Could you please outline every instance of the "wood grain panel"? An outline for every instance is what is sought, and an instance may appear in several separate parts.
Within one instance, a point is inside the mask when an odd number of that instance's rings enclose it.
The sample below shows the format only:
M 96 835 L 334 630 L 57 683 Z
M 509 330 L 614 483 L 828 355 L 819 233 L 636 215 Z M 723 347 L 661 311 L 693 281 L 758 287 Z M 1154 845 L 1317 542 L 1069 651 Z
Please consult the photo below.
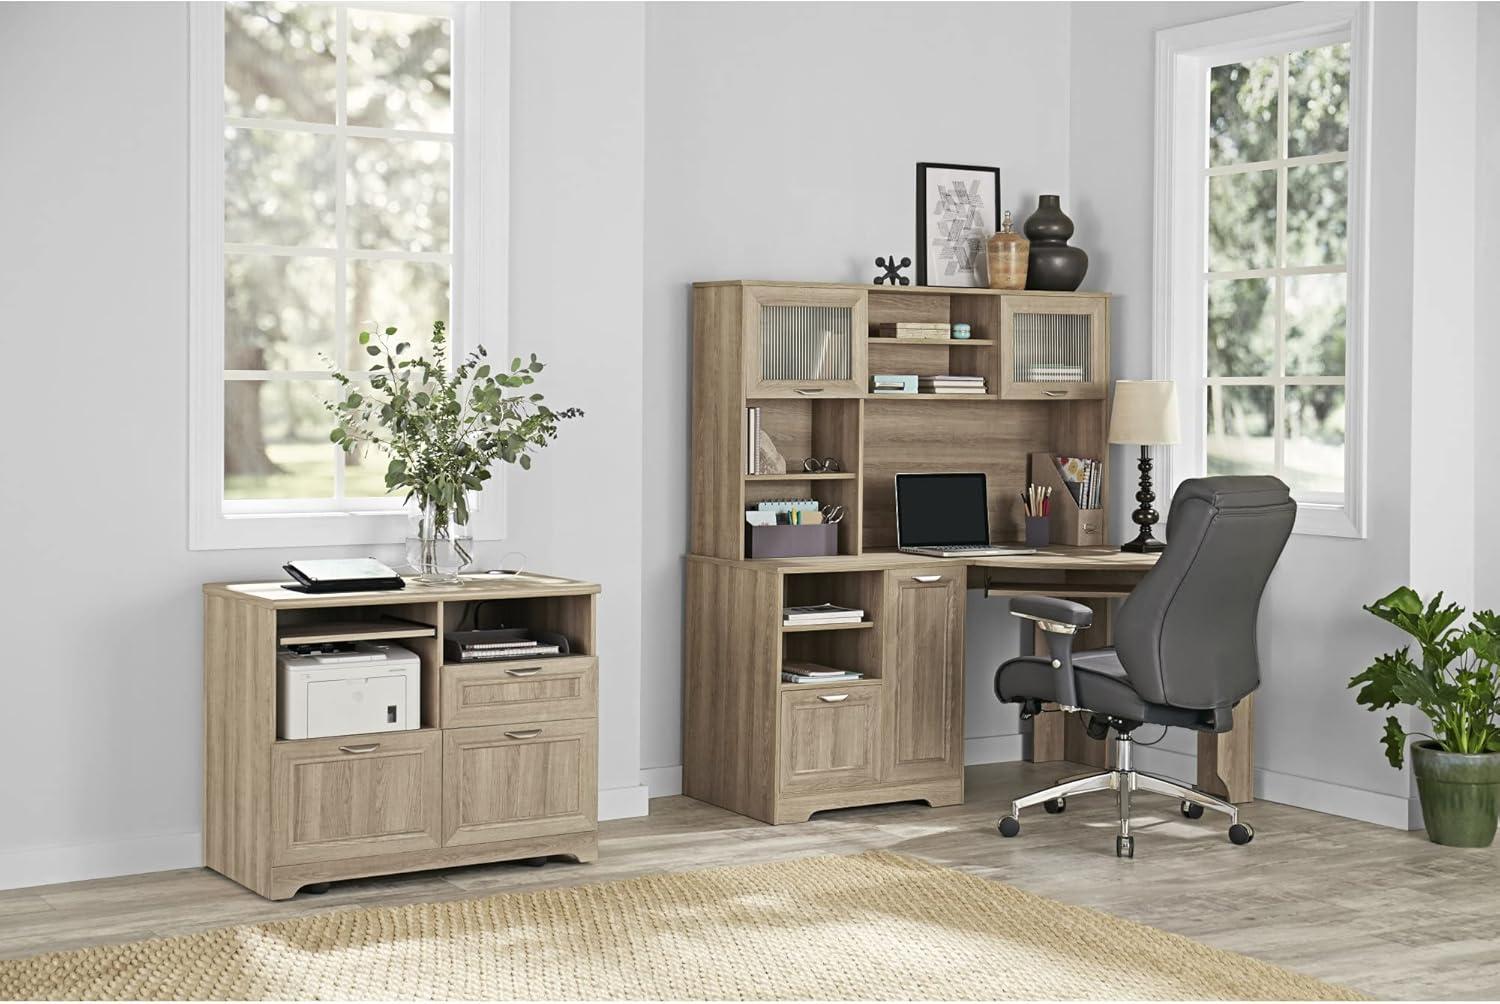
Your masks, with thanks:
M 456 729 L 444 732 L 443 773 L 444 846 L 533 837 L 593 829 L 597 818 L 597 754 L 596 723 L 591 720 L 524 723 L 492 727 Z
M 691 444 L 696 461 L 692 466 L 691 549 L 696 552 L 736 558 L 742 557 L 741 490 L 748 459 L 745 455 L 746 425 L 743 398 L 744 377 L 741 343 L 742 291 L 737 287 L 695 288 L 692 355 L 692 393 Z
M 1254 758 L 1253 735 L 1254 697 L 1252 693 L 1234 707 L 1232 732 L 1224 733 L 1199 733 L 1197 740 L 1197 784 L 1199 788 L 1234 803 L 1245 803 L 1254 799 Z
M 877 682 L 860 682 L 786 691 L 781 696 L 780 793 L 836 790 L 873 783 L 878 779 L 881 755 L 881 685 Z
M 597 658 L 585 656 L 444 666 L 442 673 L 442 728 L 507 724 L 517 722 L 593 718 L 597 712 Z
M 963 565 L 937 565 L 915 570 L 886 573 L 886 618 L 887 731 L 891 760 L 886 780 L 903 781 L 955 776 L 962 768 L 963 696 L 963 626 L 966 574 Z
M 949 323 L 951 298 L 945 294 L 936 295 L 909 291 L 892 291 L 888 286 L 886 291 L 868 293 L 867 308 L 870 334 L 876 334 L 880 324 L 907 322 Z

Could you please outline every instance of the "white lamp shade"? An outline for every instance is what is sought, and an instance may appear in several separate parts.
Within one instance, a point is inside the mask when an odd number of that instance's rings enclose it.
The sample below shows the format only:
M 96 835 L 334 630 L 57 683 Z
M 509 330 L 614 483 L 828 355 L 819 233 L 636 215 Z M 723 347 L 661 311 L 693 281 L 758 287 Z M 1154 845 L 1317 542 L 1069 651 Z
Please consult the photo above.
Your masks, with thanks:
M 1142 380 L 1118 380 L 1116 384 L 1110 423 L 1109 442 L 1117 444 L 1161 445 L 1174 444 L 1180 442 L 1180 427 L 1176 390 L 1174 381 Z

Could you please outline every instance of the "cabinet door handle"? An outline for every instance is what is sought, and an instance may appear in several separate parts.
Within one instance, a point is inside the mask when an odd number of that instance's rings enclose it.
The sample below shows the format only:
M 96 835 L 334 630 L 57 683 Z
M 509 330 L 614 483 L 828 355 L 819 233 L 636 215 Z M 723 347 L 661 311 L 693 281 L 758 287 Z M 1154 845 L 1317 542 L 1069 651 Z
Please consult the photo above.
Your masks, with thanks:
M 534 738 L 542 734 L 543 729 L 538 728 L 534 729 L 509 731 L 504 733 L 506 737 L 520 740 Z
M 347 754 L 364 754 L 374 752 L 380 748 L 380 743 L 369 743 L 358 745 L 344 745 L 339 747 L 340 751 Z
M 1044 390 L 1044 395 L 1048 397 L 1063 397 L 1067 395 L 1069 391 L 1063 390 Z
M 942 576 L 938 574 L 932 574 L 930 575 L 915 575 L 911 576 L 912 580 L 921 583 L 929 583 L 941 581 Z
M 524 668 L 511 668 L 506 671 L 508 675 L 519 677 L 531 676 L 540 672 L 543 667 L 528 667 Z
M 831 694 L 819 695 L 818 700 L 829 703 L 836 703 L 841 702 L 847 699 L 849 695 L 845 693 L 843 694 Z
M 796 388 L 796 393 L 803 395 L 810 395 L 824 392 L 825 388 L 819 387 L 813 387 L 809 388 Z

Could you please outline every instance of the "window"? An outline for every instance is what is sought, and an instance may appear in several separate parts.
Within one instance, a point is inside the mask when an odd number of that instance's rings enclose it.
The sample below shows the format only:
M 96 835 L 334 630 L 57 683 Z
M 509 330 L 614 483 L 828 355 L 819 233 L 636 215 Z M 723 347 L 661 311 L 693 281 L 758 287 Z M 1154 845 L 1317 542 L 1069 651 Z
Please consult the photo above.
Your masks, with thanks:
M 1177 381 L 1184 401 L 1184 445 L 1173 459 L 1169 479 L 1205 474 L 1273 473 L 1287 482 L 1300 504 L 1299 531 L 1359 534 L 1362 463 L 1358 442 L 1359 234 L 1364 229 L 1358 181 L 1360 129 L 1355 27 L 1347 9 L 1330 25 L 1327 8 L 1313 3 L 1163 32 L 1163 71 L 1171 80 L 1158 128 L 1166 128 L 1168 191 L 1163 193 L 1157 240 L 1167 242 L 1166 286 L 1158 286 L 1158 311 L 1165 314 L 1157 366 Z
M 477 272 L 484 248 L 459 221 L 503 222 L 503 198 L 482 199 L 485 184 L 503 193 L 504 176 L 496 167 L 508 123 L 502 110 L 481 121 L 476 110 L 494 105 L 465 99 L 502 90 L 503 71 L 486 75 L 482 59 L 455 62 L 456 49 L 475 57 L 488 45 L 504 56 L 504 14 L 464 4 L 351 4 L 238 2 L 192 6 L 193 158 L 193 547 L 397 541 L 401 499 L 384 494 L 384 455 L 347 455 L 328 439 L 331 423 L 323 402 L 335 397 L 330 366 L 355 376 L 366 368 L 356 340 L 360 331 L 396 326 L 406 339 L 421 345 L 438 319 L 450 325 L 458 351 L 472 347 L 485 315 L 504 303 L 493 291 L 465 297 L 456 279 Z

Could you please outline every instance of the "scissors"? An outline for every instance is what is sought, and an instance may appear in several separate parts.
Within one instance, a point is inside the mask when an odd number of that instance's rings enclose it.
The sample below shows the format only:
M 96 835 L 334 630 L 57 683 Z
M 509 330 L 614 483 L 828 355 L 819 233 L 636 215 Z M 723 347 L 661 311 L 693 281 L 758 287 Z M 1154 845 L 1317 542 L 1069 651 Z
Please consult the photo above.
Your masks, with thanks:
M 824 505 L 820 511 L 823 516 L 825 523 L 837 523 L 841 522 L 845 514 L 845 507 L 841 505 Z

